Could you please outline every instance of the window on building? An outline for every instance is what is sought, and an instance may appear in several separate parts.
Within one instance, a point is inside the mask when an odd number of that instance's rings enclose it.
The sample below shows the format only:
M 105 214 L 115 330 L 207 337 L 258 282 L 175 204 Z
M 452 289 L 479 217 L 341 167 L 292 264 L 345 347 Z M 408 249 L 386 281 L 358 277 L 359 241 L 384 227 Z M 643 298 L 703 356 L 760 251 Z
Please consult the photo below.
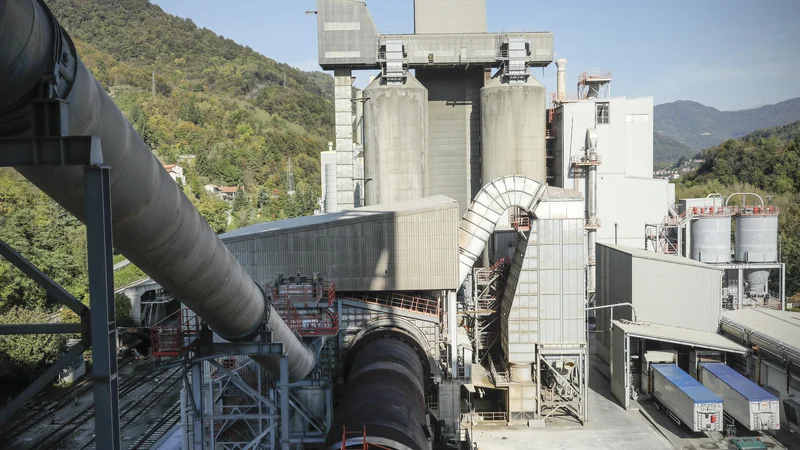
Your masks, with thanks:
M 596 102 L 596 124 L 609 124 L 609 102 Z

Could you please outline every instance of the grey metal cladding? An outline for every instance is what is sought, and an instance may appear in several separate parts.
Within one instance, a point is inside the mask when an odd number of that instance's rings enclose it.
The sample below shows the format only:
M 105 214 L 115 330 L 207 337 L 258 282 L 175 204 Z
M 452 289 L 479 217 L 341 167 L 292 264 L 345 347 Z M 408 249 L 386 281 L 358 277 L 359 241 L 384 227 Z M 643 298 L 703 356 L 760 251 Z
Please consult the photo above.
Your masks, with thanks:
M 263 284 L 272 280 L 277 273 L 292 274 L 299 272 L 303 274 L 319 273 L 335 282 L 338 291 L 402 291 L 456 289 L 458 281 L 458 224 L 460 219 L 457 202 L 442 196 L 438 196 L 390 205 L 381 205 L 336 213 L 262 224 L 222 236 L 223 241 L 257 283 Z
M 378 42 L 379 33 L 372 19 L 365 2 L 357 0 L 318 0 L 317 5 L 318 49 L 320 66 L 326 70 L 332 70 L 337 67 L 350 67 L 377 68 Z

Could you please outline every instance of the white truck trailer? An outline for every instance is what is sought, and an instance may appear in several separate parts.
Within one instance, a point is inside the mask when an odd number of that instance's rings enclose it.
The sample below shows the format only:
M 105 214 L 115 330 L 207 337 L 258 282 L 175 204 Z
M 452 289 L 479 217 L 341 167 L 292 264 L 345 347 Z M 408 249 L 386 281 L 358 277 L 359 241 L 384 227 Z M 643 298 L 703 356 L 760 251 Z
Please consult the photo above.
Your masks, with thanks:
M 703 385 L 722 398 L 724 411 L 744 426 L 754 431 L 780 430 L 780 421 L 779 402 L 778 398 L 725 364 L 721 363 L 701 363 L 698 375 L 699 379 Z
M 665 408 L 667 415 L 680 424 L 684 424 L 695 432 L 706 431 L 723 431 L 723 400 L 676 365 L 672 364 L 652 364 L 649 376 L 651 377 L 651 392 L 656 402 Z

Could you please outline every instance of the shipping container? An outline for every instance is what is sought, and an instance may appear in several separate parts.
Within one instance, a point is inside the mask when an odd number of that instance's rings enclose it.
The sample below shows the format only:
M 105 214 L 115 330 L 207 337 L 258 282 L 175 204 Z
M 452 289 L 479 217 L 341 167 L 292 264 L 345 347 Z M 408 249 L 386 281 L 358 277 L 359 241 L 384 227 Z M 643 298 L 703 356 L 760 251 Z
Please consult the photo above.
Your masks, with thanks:
M 721 398 L 674 364 L 652 364 L 650 375 L 652 379 L 652 394 L 659 405 L 664 407 L 668 416 L 680 424 L 684 424 L 695 432 L 706 431 L 723 431 L 723 402 Z
M 725 364 L 721 363 L 700 363 L 699 379 L 703 385 L 722 398 L 724 411 L 749 430 L 758 431 L 776 430 L 780 429 L 780 407 L 778 398 Z

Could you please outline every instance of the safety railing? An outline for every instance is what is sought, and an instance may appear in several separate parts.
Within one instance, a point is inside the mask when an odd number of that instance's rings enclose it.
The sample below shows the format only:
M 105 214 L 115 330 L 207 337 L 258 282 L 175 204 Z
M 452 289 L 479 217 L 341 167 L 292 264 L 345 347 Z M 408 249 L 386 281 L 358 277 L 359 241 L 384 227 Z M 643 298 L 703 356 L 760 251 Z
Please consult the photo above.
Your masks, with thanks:
M 492 296 L 490 297 L 482 297 L 477 299 L 476 305 L 478 310 L 494 310 L 498 309 L 500 303 L 496 296 Z
M 590 229 L 600 228 L 601 224 L 601 221 L 599 217 L 594 217 L 586 219 L 585 220 L 585 228 Z
M 591 153 L 589 156 L 585 155 L 576 155 L 570 156 L 570 163 L 573 165 L 598 165 L 602 163 L 602 155 L 597 153 Z
M 365 294 L 358 296 L 339 296 L 341 298 L 396 308 L 404 309 L 431 315 L 439 315 L 440 309 L 439 301 L 435 299 L 429 299 L 398 294 L 393 294 L 387 297 L 372 296 Z
M 523 214 L 519 215 L 515 214 L 511 216 L 511 226 L 515 229 L 519 231 L 526 231 L 530 230 L 530 218 L 527 214 Z
M 470 422 L 470 414 L 474 421 L 489 422 L 508 422 L 508 416 L 506 412 L 479 412 L 475 411 L 471 413 L 466 413 L 462 414 L 461 419 L 461 423 Z
M 181 308 L 151 328 L 150 332 L 151 336 L 151 354 L 156 357 L 180 357 L 190 348 L 199 336 L 200 330 L 200 318 L 193 312 L 186 308 Z
M 318 306 L 320 302 L 327 302 L 328 307 L 332 305 L 336 297 L 336 291 L 335 282 L 330 281 L 326 281 L 319 284 L 311 285 L 306 284 L 300 285 L 295 285 L 287 284 L 278 286 L 268 285 L 265 288 L 275 302 L 291 302 L 297 306 L 310 307 L 314 307 Z
M 294 303 L 286 299 L 273 302 L 273 306 L 278 314 L 292 331 L 297 335 L 302 337 L 317 336 L 329 336 L 337 334 L 339 329 L 339 319 L 337 314 L 330 310 L 302 310 L 302 314 L 294 305 Z
M 367 441 L 367 435 L 366 426 L 363 426 L 363 429 L 359 431 L 349 431 L 343 426 L 342 431 L 341 450 L 354 449 L 354 446 L 358 446 L 363 450 L 375 449 L 386 450 L 393 450 L 387 447 Z
M 612 78 L 612 71 L 602 73 L 598 71 L 592 71 L 588 72 L 583 72 L 578 75 L 578 82 L 582 84 L 594 81 L 600 81 L 610 79 Z

